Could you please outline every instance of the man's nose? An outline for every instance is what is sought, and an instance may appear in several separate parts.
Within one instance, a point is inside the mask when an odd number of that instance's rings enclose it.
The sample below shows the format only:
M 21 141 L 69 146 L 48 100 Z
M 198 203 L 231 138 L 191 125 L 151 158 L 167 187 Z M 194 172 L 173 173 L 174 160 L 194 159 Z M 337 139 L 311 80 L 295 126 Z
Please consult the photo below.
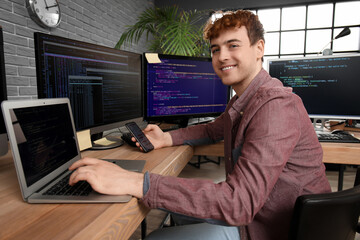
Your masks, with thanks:
M 221 49 L 223 50 L 219 51 L 219 61 L 223 61 L 221 62 L 228 60 L 229 58 L 229 51 L 225 49 Z

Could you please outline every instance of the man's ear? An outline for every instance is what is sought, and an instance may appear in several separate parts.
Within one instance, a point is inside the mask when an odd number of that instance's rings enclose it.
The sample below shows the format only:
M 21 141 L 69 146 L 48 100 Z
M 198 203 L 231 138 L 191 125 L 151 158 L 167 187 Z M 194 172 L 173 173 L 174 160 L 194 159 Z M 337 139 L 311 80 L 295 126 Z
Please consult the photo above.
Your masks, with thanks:
M 264 55 L 264 40 L 261 39 L 256 43 L 257 57 L 261 59 Z

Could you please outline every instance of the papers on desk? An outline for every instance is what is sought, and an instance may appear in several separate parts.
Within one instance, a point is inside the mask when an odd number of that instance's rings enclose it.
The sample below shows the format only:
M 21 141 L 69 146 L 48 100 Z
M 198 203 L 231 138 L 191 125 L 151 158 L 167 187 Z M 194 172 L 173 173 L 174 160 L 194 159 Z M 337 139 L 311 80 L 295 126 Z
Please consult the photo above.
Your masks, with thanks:
M 95 141 L 93 142 L 96 144 L 102 145 L 105 146 L 110 146 L 112 144 L 116 143 L 116 141 L 112 141 L 108 139 L 105 137 L 102 138 Z

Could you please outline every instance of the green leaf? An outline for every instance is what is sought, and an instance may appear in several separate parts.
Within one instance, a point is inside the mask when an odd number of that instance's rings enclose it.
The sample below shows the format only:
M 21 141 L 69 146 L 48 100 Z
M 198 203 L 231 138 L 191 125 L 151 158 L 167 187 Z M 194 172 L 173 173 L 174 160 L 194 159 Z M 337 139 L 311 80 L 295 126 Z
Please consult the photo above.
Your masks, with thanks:
M 200 22 L 207 18 L 208 11 L 179 11 L 178 7 L 175 4 L 174 6 L 159 8 L 148 8 L 138 17 L 137 21 L 134 25 L 128 26 L 124 33 L 121 36 L 115 47 L 119 49 L 126 44 L 138 43 L 138 42 L 145 33 L 146 39 L 149 43 L 148 50 L 166 54 L 197 56 L 204 55 L 204 52 L 208 52 L 208 49 L 204 49 L 205 42 L 202 38 L 202 26 Z

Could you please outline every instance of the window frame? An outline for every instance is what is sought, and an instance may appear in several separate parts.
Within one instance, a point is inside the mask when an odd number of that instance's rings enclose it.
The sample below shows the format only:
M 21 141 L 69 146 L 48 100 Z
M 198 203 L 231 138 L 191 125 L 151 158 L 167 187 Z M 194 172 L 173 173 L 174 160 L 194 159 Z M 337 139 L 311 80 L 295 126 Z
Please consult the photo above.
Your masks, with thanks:
M 279 30 L 274 30 L 266 31 L 265 34 L 270 33 L 278 33 L 279 37 L 279 41 L 278 52 L 275 54 L 265 54 L 264 57 L 269 58 L 279 58 L 296 55 L 301 56 L 307 56 L 316 55 L 320 52 L 307 52 L 306 49 L 308 31 L 317 30 L 331 30 L 331 39 L 334 39 L 334 32 L 341 28 L 341 31 L 344 27 L 355 28 L 360 28 L 360 23 L 356 25 L 335 26 L 336 6 L 337 3 L 343 3 L 345 2 L 336 2 L 312 3 L 306 4 L 288 5 L 284 5 L 276 7 L 257 8 L 247 9 L 252 11 L 258 15 L 258 11 L 272 9 L 280 9 L 280 25 Z M 308 27 L 308 18 L 309 6 L 316 5 L 320 5 L 323 4 L 332 4 L 332 22 L 330 27 Z M 284 8 L 295 7 L 303 7 L 304 5 L 306 9 L 305 12 L 306 16 L 305 17 L 305 27 L 297 29 L 285 30 L 282 29 L 283 11 Z M 304 38 L 304 44 L 302 52 L 286 53 L 281 53 L 281 49 L 282 33 L 291 32 L 295 31 L 305 31 Z M 360 45 L 357 50 L 339 51 L 333 51 L 334 54 L 353 53 L 360 53 Z M 333 41 L 331 41 L 327 47 L 333 50 Z M 359 37 L 359 43 L 360 41 L 360 35 Z M 321 49 L 318 50 L 321 51 Z

